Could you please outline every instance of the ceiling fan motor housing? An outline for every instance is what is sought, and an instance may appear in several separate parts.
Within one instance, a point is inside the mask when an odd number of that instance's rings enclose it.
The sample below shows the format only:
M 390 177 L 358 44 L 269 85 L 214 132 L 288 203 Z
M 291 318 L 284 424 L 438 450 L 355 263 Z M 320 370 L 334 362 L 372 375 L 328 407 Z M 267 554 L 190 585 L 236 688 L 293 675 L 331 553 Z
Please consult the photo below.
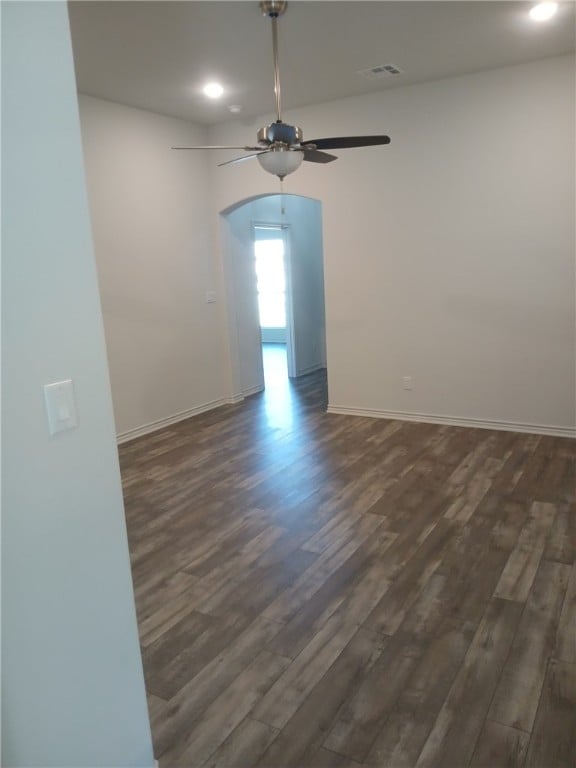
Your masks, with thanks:
M 257 138 L 258 142 L 267 145 L 273 144 L 278 142 L 290 146 L 298 144 L 302 141 L 303 135 L 301 128 L 289 125 L 282 122 L 276 122 L 260 129 L 257 134 Z

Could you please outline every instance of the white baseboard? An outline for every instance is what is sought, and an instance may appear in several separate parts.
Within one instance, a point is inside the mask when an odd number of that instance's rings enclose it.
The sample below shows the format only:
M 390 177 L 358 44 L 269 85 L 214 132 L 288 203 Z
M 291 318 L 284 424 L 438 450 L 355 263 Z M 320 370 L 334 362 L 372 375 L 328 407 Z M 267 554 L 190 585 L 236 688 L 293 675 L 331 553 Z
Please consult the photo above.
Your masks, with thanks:
M 254 385 L 254 386 L 247 389 L 243 391 L 242 395 L 242 399 L 249 396 L 264 391 L 264 387 L 260 385 Z
M 480 419 L 461 418 L 439 415 L 397 411 L 387 411 L 359 408 L 352 408 L 328 404 L 327 412 L 332 414 L 349 415 L 396 420 L 429 423 L 445 425 L 527 433 L 570 438 L 576 438 L 576 428 L 502 421 L 492 421 Z
M 245 396 L 244 394 L 237 394 L 229 398 L 221 398 L 178 413 L 171 416 L 148 423 L 136 428 L 117 434 L 117 443 L 121 444 L 156 431 L 194 416 L 225 405 L 236 404 L 243 401 Z
M 532 424 L 512 422 L 460 418 L 430 414 L 396 411 L 386 411 L 338 406 L 328 404 L 327 412 L 333 414 L 348 415 L 406 421 L 429 423 L 444 425 L 500 430 L 570 438 L 576 439 L 576 428 Z M 173 415 L 118 434 L 117 439 L 118 444 L 124 443 L 221 406 L 240 403 L 247 397 L 262 391 L 262 387 L 256 385 L 242 393 L 212 401 Z M 309 372 L 318 368 L 312 368 Z
M 319 363 L 308 367 L 298 371 L 296 378 L 309 374 L 316 371 L 321 370 L 326 367 L 325 364 Z

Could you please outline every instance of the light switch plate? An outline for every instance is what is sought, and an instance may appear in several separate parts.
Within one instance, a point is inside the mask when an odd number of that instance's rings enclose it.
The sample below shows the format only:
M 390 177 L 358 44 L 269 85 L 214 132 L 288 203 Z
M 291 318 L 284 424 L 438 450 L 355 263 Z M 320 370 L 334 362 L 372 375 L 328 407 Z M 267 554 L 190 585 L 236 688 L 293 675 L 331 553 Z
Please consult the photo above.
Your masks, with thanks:
M 206 303 L 215 303 L 216 301 L 216 292 L 214 291 L 206 291 L 205 295 L 205 299 Z
M 71 379 L 44 385 L 44 393 L 49 432 L 52 436 L 60 432 L 72 429 L 77 427 L 77 418 L 74 394 L 73 383 Z

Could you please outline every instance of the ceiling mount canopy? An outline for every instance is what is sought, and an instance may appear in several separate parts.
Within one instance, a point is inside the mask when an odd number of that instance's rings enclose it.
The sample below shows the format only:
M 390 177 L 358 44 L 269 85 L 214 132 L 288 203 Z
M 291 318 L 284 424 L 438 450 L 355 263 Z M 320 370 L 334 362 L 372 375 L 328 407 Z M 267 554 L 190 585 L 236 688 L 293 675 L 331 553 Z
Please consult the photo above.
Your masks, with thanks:
M 271 18 L 276 18 L 284 14 L 288 5 L 287 0 L 261 0 L 260 6 L 262 14 Z
M 237 149 L 251 153 L 219 164 L 220 166 L 232 164 L 257 157 L 261 168 L 281 179 L 298 169 L 303 161 L 324 164 L 334 161 L 337 157 L 324 151 L 326 149 L 343 149 L 390 144 L 390 137 L 383 135 L 324 138 L 304 141 L 302 129 L 283 122 L 281 114 L 281 95 L 278 44 L 278 19 L 285 13 L 288 3 L 284 0 L 261 0 L 259 6 L 262 14 L 271 19 L 272 35 L 274 86 L 276 113 L 276 122 L 258 129 L 256 145 L 250 146 L 205 146 L 171 147 L 178 150 L 215 149 Z

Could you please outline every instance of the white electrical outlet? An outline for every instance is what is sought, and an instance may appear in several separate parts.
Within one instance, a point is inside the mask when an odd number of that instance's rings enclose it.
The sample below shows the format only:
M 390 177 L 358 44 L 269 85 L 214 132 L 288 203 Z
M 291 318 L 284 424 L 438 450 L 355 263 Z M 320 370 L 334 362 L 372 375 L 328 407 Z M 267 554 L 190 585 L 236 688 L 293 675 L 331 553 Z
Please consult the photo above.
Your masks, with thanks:
M 404 376 L 403 379 L 403 389 L 406 390 L 412 390 L 413 388 L 413 381 L 411 376 Z
M 215 303 L 216 301 L 216 292 L 214 291 L 206 291 L 205 295 L 205 299 L 206 303 Z

